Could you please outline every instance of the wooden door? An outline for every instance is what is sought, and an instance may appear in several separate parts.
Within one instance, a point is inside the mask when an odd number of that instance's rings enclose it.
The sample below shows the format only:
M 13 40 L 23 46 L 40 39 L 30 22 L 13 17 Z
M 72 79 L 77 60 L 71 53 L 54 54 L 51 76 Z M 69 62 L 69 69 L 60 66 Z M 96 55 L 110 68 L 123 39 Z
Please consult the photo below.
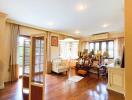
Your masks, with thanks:
M 30 73 L 30 93 L 29 100 L 44 100 L 44 89 L 45 83 L 44 85 L 45 81 L 45 76 L 46 60 L 46 40 L 44 36 L 40 36 L 40 35 L 38 36 L 32 36 L 31 39 L 31 60 L 30 58 L 31 63 L 30 70 L 31 68 Z

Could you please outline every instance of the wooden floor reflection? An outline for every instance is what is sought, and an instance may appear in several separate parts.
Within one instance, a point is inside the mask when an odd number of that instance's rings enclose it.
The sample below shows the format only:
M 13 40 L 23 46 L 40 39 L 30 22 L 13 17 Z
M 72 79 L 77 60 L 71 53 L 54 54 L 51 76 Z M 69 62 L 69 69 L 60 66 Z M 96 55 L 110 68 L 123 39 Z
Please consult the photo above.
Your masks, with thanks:
M 46 80 L 46 84 L 47 82 L 46 86 L 45 91 L 46 89 L 45 94 L 45 99 L 48 100 L 124 100 L 124 96 L 115 92 L 111 91 L 108 91 L 107 88 L 107 80 L 105 79 L 99 79 L 95 76 L 86 77 L 84 78 L 80 81 L 76 83 L 72 82 L 67 80 L 67 76 L 63 75 L 59 75 L 54 74 L 50 75 L 47 75 Z
M 105 79 L 98 79 L 96 76 L 92 75 L 91 75 L 88 77 L 83 78 L 82 80 L 76 83 L 67 80 L 69 76 L 64 73 L 65 74 L 57 74 L 53 73 L 51 74 L 46 75 L 45 88 L 45 100 L 124 100 L 124 96 L 118 93 L 112 91 L 108 91 L 107 88 L 107 80 Z M 0 90 L 0 100 L 23 100 L 22 95 L 22 83 L 21 78 L 19 81 L 12 84 L 6 84 L 5 88 L 4 90 Z M 75 75 L 74 71 L 73 70 L 73 75 Z

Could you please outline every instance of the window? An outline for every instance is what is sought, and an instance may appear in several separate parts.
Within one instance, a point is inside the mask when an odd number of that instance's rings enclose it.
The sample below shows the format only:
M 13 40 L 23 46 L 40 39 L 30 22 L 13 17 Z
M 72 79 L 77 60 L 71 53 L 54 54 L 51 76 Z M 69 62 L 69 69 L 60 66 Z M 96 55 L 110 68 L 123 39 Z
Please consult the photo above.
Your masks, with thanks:
M 19 76 L 22 76 L 23 70 L 23 65 L 24 66 L 28 66 L 28 67 L 26 67 L 27 69 L 23 71 L 27 71 L 26 72 L 26 73 L 30 73 L 29 72 L 28 68 L 29 68 L 29 63 L 28 60 L 29 62 L 30 58 L 29 56 L 31 56 L 27 54 L 30 54 L 27 52 L 31 50 L 28 50 L 30 46 L 31 45 L 27 46 L 30 42 L 29 43 L 29 38 L 24 36 L 19 36 L 17 40 L 17 62 L 19 66 Z
M 106 42 L 102 42 L 101 49 L 102 55 L 105 51 L 106 53 Z
M 89 51 L 90 53 L 93 49 L 96 55 L 97 51 L 101 51 L 102 54 L 107 51 L 108 51 L 109 57 L 110 58 L 114 58 L 114 41 L 112 40 L 108 41 L 104 41 L 96 42 L 91 42 L 89 45 Z
M 94 43 L 90 43 L 90 48 L 89 48 L 91 52 L 94 48 Z
M 109 58 L 113 58 L 114 52 L 113 53 L 114 49 L 114 45 L 113 41 L 109 41 L 111 42 L 108 42 L 108 50 Z
M 72 51 L 71 54 L 73 58 L 78 58 L 78 43 L 74 42 L 73 44 L 72 42 L 71 51 Z
M 44 59 L 44 40 L 42 39 L 36 39 L 35 42 L 36 42 L 35 45 L 35 73 L 39 73 L 43 71 Z
M 96 42 L 95 45 L 95 53 L 96 55 L 97 51 L 99 51 L 99 42 Z
M 68 59 L 70 56 L 73 60 L 74 59 L 78 58 L 78 42 L 72 42 L 71 44 L 67 42 L 61 41 L 59 43 L 60 53 L 60 57 L 64 59 Z

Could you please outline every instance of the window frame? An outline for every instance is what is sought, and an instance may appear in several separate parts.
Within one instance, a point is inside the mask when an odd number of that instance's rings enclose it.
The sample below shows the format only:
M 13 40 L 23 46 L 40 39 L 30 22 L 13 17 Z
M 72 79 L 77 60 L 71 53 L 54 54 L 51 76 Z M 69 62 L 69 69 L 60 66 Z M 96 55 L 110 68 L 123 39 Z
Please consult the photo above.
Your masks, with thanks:
M 63 42 L 59 41 L 59 57 L 63 59 L 67 59 L 68 55 L 67 56 L 68 52 L 67 54 L 68 50 L 66 49 L 68 49 L 68 45 L 70 45 L 70 43 L 68 42 Z M 72 55 L 73 53 L 73 49 L 72 51 L 74 45 L 75 46 L 76 44 L 77 49 L 75 50 L 77 50 L 75 54 L 74 56 L 73 54 L 74 57 L 70 59 L 77 59 L 78 57 L 79 46 L 79 42 L 72 42 L 71 45 L 72 45 L 71 50 Z M 64 54 L 63 55 L 64 52 L 62 54 L 61 51 L 65 51 L 67 52 Z M 60 50 L 63 48 L 61 46 L 63 45 L 64 46 L 63 50 Z M 74 50 L 74 52 L 75 52 L 75 51 Z
M 114 59 L 114 40 L 106 40 L 102 41 L 95 41 L 89 42 L 89 46 L 88 49 L 90 50 L 90 43 L 93 43 L 94 45 L 94 52 L 95 50 L 95 44 L 98 43 L 99 43 L 99 50 L 102 50 L 102 42 L 106 42 L 106 51 L 110 51 L 108 50 L 109 48 L 108 43 L 111 42 L 113 42 L 113 57 L 109 57 L 106 59 Z M 90 52 L 92 51 L 88 51 Z

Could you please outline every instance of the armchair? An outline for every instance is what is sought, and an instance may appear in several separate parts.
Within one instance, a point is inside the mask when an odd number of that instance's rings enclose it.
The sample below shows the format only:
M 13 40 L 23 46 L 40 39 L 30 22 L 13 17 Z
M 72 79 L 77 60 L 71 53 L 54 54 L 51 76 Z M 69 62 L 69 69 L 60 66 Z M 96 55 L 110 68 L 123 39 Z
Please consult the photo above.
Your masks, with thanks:
M 107 76 L 107 70 L 106 66 L 101 65 L 100 66 L 99 61 L 95 60 L 94 62 L 93 60 L 92 66 L 90 68 L 89 72 L 97 74 L 98 78 L 101 76 Z
M 58 59 L 54 59 L 52 62 L 52 71 L 58 73 L 67 72 L 68 70 L 68 64 L 66 60 L 62 60 L 61 58 L 56 58 Z

